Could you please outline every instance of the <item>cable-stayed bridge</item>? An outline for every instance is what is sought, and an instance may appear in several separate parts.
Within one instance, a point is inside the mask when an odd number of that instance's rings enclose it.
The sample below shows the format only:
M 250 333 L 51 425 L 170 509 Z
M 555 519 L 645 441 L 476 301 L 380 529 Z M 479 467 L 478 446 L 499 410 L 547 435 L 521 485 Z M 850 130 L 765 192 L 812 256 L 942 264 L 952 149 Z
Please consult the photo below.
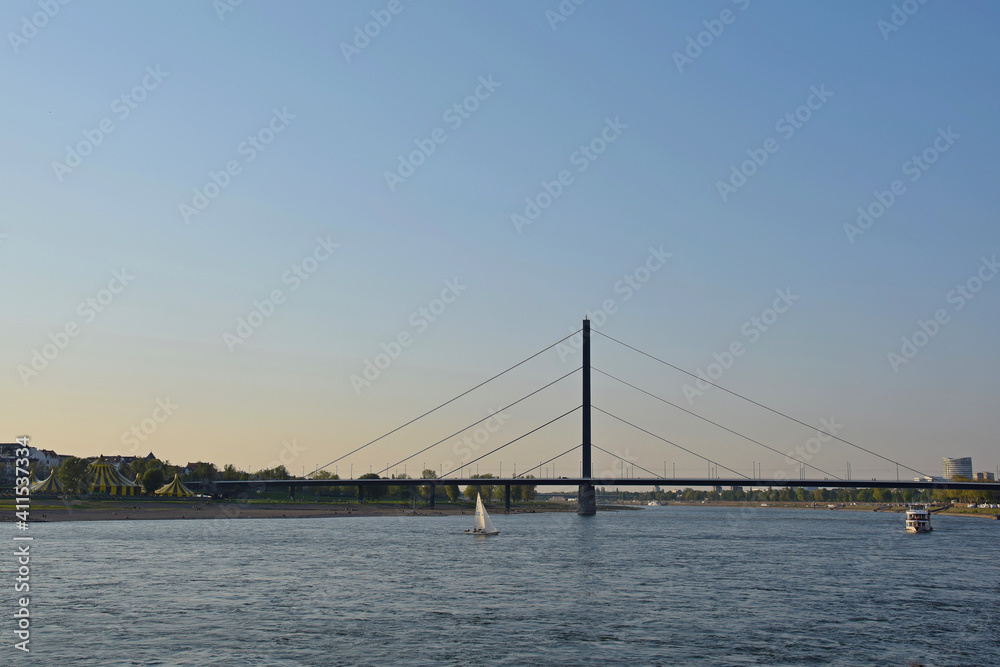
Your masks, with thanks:
M 220 481 L 209 484 L 216 493 L 229 494 L 242 489 L 288 488 L 293 498 L 296 490 L 312 487 L 357 486 L 359 498 L 363 498 L 367 487 L 408 486 L 430 486 L 429 503 L 433 506 L 436 486 L 485 484 L 505 488 L 506 508 L 510 510 L 511 486 L 578 486 L 578 514 L 589 515 L 596 513 L 595 485 L 609 486 L 736 487 L 748 486 L 789 487 L 1000 490 L 1000 485 L 987 482 L 965 482 L 935 479 L 915 468 L 831 433 L 825 433 L 827 438 L 896 466 L 897 479 L 856 480 L 842 477 L 697 413 L 591 364 L 591 340 L 594 333 L 644 358 L 648 362 L 661 364 L 719 389 L 757 408 L 815 432 L 815 427 L 786 413 L 731 390 L 617 339 L 592 329 L 586 318 L 580 329 L 416 417 L 338 457 L 313 471 L 312 475 L 385 440 L 520 367 L 578 334 L 582 334 L 582 364 L 558 378 L 500 408 L 497 413 L 511 408 L 581 372 L 581 399 L 579 404 L 510 440 L 433 479 L 381 478 L 385 474 L 422 454 L 425 458 L 432 449 L 487 421 L 491 416 L 481 418 L 387 466 L 369 479 L 309 479 Z M 591 379 L 594 372 L 632 390 L 683 412 L 741 439 L 749 445 L 762 448 L 799 463 L 803 474 L 797 479 L 786 477 L 765 478 L 757 473 L 749 476 L 591 403 Z M 721 469 L 733 474 L 724 478 L 714 474 L 705 477 L 679 478 L 666 476 L 630 462 L 632 467 L 648 473 L 647 477 L 593 475 L 592 453 L 595 449 L 623 462 L 624 458 L 592 443 L 592 416 L 595 412 L 704 461 L 710 471 Z M 510 477 L 486 478 L 462 476 L 462 472 L 478 462 L 578 412 L 581 420 L 581 441 L 536 466 Z M 535 478 L 530 474 L 556 460 L 572 454 L 580 449 L 581 475 L 574 477 Z M 915 473 L 922 481 L 898 480 L 900 470 Z M 804 470 L 812 470 L 823 477 L 805 478 Z

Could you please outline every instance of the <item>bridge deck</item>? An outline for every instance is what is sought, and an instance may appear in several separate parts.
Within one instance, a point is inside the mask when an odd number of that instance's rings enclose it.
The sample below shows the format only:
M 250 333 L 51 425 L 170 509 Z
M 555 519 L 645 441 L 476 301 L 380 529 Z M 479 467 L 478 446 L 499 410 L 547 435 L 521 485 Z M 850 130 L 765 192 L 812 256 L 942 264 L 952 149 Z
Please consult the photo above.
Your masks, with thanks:
M 587 479 L 575 477 L 571 478 L 541 478 L 537 479 L 515 478 L 375 479 L 342 479 L 234 480 L 213 482 L 219 489 L 239 487 L 278 486 L 288 487 L 367 486 L 483 485 L 502 486 L 510 485 L 555 486 L 577 486 L 588 483 L 597 486 L 657 486 L 674 488 L 693 487 L 806 487 L 839 488 L 945 489 L 954 490 L 991 490 L 1000 491 L 1000 484 L 993 482 L 966 482 L 944 481 L 937 482 L 890 480 L 770 479 L 722 478 L 659 478 Z M 189 486 L 202 486 L 204 482 L 187 482 Z

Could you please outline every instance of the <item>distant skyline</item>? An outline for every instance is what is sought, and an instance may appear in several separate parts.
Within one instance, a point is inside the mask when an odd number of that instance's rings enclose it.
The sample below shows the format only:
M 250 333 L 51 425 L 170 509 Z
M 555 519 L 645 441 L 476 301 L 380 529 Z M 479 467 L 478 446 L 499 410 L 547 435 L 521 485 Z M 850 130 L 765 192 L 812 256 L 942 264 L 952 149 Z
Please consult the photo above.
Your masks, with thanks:
M 993 3 L 840 2 L 835 5 L 718 0 L 708 4 L 573 2 L 453 4 L 384 0 L 360 3 L 179 2 L 148 4 L 15 0 L 0 7 L 4 91 L 0 275 L 5 283 L 0 358 L 0 442 L 28 433 L 37 447 L 75 455 L 154 453 L 177 464 L 200 460 L 258 470 L 282 461 L 294 475 L 334 460 L 574 332 L 588 312 L 596 330 L 927 474 L 940 474 L 942 457 L 971 456 L 976 472 L 1000 465 L 993 413 L 1000 398 L 1000 231 L 995 188 L 1000 48 L 993 35 L 1000 11 Z M 569 340 L 461 400 L 338 463 L 338 472 L 378 470 L 444 437 L 445 442 L 406 462 L 407 473 L 465 463 L 579 405 L 579 372 L 461 435 L 446 437 L 580 366 L 578 347 Z M 745 403 L 596 335 L 594 367 L 836 475 L 894 477 L 894 466 Z M 594 405 L 745 474 L 799 476 L 797 462 L 747 442 L 594 372 Z M 595 411 L 594 443 L 649 470 L 705 475 L 706 463 Z M 580 443 L 579 411 L 479 462 L 482 472 L 526 469 Z M 611 456 L 595 451 L 594 471 L 621 470 Z M 577 474 L 579 456 L 558 459 L 556 475 Z

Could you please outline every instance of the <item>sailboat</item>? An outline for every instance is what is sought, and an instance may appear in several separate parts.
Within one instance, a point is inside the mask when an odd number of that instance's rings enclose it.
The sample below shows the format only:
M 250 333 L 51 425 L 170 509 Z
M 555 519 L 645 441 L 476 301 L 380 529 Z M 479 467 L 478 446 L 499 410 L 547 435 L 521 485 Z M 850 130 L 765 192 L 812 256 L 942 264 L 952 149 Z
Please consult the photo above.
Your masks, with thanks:
M 481 500 L 481 495 L 477 494 L 477 501 L 474 522 L 474 528 L 471 530 L 466 530 L 465 534 L 486 535 L 496 535 L 500 532 L 493 524 Z

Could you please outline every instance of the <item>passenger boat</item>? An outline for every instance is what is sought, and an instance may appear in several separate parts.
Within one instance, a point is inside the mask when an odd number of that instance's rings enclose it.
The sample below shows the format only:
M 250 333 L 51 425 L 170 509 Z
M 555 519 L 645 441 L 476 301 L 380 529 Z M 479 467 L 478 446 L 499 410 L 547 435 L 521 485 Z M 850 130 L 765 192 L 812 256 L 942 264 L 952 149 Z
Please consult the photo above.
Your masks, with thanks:
M 906 532 L 913 533 L 931 532 L 930 513 L 924 505 L 910 505 L 906 511 Z
M 652 500 L 647 503 L 647 506 L 653 507 L 657 507 L 661 506 L 659 502 L 655 500 Z

